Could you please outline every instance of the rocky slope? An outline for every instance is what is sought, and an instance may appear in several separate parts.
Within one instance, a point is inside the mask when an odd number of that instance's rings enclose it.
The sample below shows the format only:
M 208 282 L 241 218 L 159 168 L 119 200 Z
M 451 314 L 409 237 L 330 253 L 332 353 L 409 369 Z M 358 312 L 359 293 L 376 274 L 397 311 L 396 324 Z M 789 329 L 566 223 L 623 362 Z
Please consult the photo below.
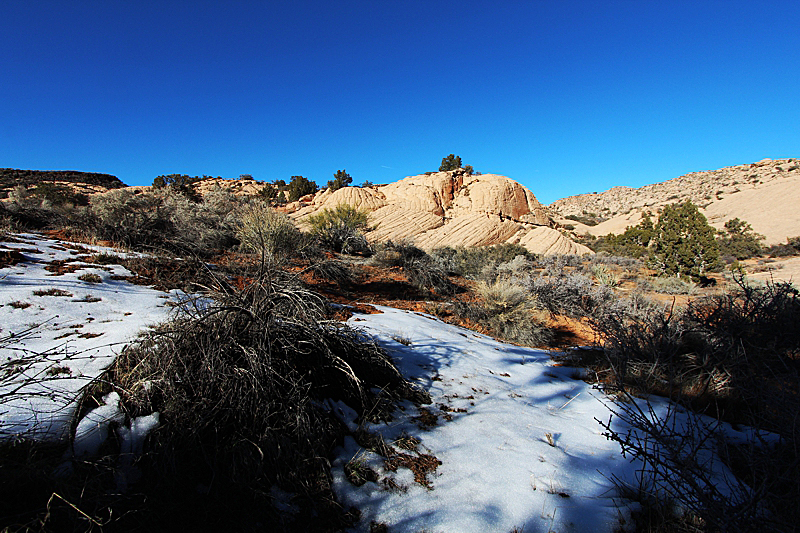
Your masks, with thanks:
M 585 194 L 561 199 L 548 206 L 557 223 L 574 225 L 577 234 L 589 233 L 597 236 L 612 233 L 621 233 L 628 226 L 638 223 L 642 212 L 647 211 L 656 214 L 659 208 L 668 204 L 688 200 L 697 204 L 713 226 L 722 228 L 725 222 L 736 217 L 749 222 L 755 231 L 765 236 L 765 245 L 785 242 L 788 237 L 800 235 L 800 159 L 791 158 L 774 160 L 766 159 L 755 163 L 728 167 L 717 170 L 690 173 L 668 181 L 638 188 L 616 187 L 602 193 Z M 564 218 L 568 216 L 593 217 L 605 220 L 596 226 L 589 226 Z
M 546 209 L 540 204 L 531 191 L 507 177 L 496 175 L 469 175 L 459 170 L 425 174 L 406 178 L 392 184 L 361 188 L 347 187 L 334 191 L 326 190 L 288 205 L 287 212 L 301 225 L 310 214 L 341 204 L 347 204 L 370 211 L 370 224 L 374 229 L 366 235 L 372 241 L 409 239 L 425 250 L 441 246 L 470 246 L 489 245 L 507 242 L 520 244 L 537 254 L 577 254 L 592 253 L 589 249 L 573 241 L 554 228 Z

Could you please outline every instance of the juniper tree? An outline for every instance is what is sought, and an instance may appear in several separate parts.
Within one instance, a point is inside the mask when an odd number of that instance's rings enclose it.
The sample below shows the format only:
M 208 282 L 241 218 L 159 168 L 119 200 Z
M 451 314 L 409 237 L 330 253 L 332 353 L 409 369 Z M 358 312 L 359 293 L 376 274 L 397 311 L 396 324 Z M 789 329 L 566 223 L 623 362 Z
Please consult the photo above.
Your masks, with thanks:
M 334 191 L 349 185 L 353 180 L 351 176 L 343 169 L 337 171 L 334 175 L 334 180 L 328 180 L 328 188 L 332 191 Z
M 721 254 L 734 257 L 737 259 L 746 259 L 758 255 L 763 251 L 760 242 L 765 237 L 754 232 L 750 224 L 737 218 L 733 218 L 724 224 L 725 231 L 720 231 L 717 239 Z
M 688 201 L 665 206 L 654 229 L 652 262 L 664 275 L 686 275 L 697 278 L 704 275 L 718 265 L 719 251 L 714 228 L 709 225 L 706 219 L 692 202 Z
M 462 164 L 460 156 L 456 156 L 453 154 L 451 154 L 446 157 L 442 159 L 442 162 L 439 168 L 439 171 L 449 171 L 456 170 L 462 167 Z
M 303 196 L 314 193 L 319 189 L 316 183 L 302 176 L 292 176 L 288 186 L 289 192 L 289 201 L 292 202 L 296 201 Z

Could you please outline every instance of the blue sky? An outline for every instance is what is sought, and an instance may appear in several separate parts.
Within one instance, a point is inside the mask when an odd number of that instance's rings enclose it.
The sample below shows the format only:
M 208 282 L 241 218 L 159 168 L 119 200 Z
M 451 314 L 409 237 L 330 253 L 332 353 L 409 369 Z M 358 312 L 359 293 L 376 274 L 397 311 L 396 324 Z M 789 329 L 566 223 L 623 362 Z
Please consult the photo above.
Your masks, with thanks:
M 173 173 L 235 177 L 246 172 L 263 181 L 302 175 L 324 185 L 337 169 L 346 169 L 356 182 L 386 183 L 437 168 L 443 157 L 453 152 L 477 170 L 506 175 L 528 186 L 544 204 L 572 194 L 604 190 L 616 185 L 640 186 L 692 172 L 772 158 L 800 156 L 800 1 L 477 1 L 331 2 L 201 1 L 9 1 L 0 3 L 0 68 L 0 167 L 104 172 L 116 175 L 129 185 L 150 184 L 157 175 Z

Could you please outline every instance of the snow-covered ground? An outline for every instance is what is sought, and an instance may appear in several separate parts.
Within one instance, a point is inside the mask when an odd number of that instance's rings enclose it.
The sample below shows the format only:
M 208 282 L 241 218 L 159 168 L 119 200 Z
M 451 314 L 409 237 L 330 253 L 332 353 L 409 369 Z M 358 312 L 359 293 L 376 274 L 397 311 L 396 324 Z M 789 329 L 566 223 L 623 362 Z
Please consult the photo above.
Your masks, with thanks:
M 496 531 L 613 531 L 625 517 L 610 477 L 632 478 L 633 466 L 621 456 L 619 446 L 605 438 L 597 419 L 607 420 L 610 414 L 602 394 L 580 379 L 579 369 L 555 366 L 548 353 L 514 346 L 443 322 L 424 314 L 381 307 L 382 314 L 357 315 L 350 322 L 377 338 L 388 349 L 405 374 L 430 391 L 434 404 L 423 408 L 438 418 L 427 430 L 418 418 L 420 412 L 409 403 L 390 424 L 370 424 L 365 429 L 382 434 L 386 442 L 404 443 L 403 437 L 413 436 L 420 440 L 417 452 L 403 452 L 413 456 L 423 454 L 435 456 L 442 463 L 428 477 L 428 486 L 417 482 L 409 469 L 388 470 L 382 457 L 363 449 L 350 437 L 334 463 L 335 490 L 345 504 L 358 507 L 364 515 L 361 524 L 366 531 L 371 521 L 387 524 L 390 531 L 465 532 Z M 346 479 L 344 468 L 348 462 L 359 462 L 376 470 L 380 480 L 356 487 Z
M 409 402 L 396 412 L 392 423 L 367 424 L 361 428 L 380 435 L 395 449 L 393 461 L 365 449 L 349 436 L 332 464 L 335 491 L 345 506 L 355 506 L 363 513 L 358 530 L 368 531 L 372 522 L 386 524 L 391 532 L 485 532 L 613 531 L 629 520 L 629 504 L 620 500 L 611 478 L 633 482 L 638 465 L 621 456 L 619 445 L 605 437 L 599 421 L 609 421 L 611 400 L 580 379 L 582 370 L 555 365 L 547 352 L 506 344 L 462 328 L 448 325 L 429 315 L 380 306 L 381 314 L 355 315 L 349 323 L 372 336 L 388 350 L 404 374 L 430 392 L 434 403 L 419 409 Z M 0 436 L 23 433 L 44 437 L 62 437 L 75 411 L 74 393 L 99 374 L 140 330 L 167 318 L 179 294 L 171 295 L 110 277 L 131 274 L 122 267 L 79 263 L 75 272 L 57 274 L 44 268 L 52 262 L 89 254 L 58 241 L 31 234 L 16 235 L 17 242 L 0 243 L 0 250 L 20 249 L 26 261 L 0 269 L 0 354 L 3 373 L 0 377 Z M 92 453 L 104 440 L 107 422 L 119 417 L 118 396 L 113 393 L 77 425 L 75 452 Z M 148 430 L 158 424 L 158 413 L 131 421 L 129 439 L 123 439 L 134 450 Z M 357 487 L 347 479 L 345 471 L 357 466 L 371 468 L 378 477 Z M 333 404 L 343 420 L 355 430 L 354 413 L 342 404 Z M 670 405 L 665 400 L 655 400 L 653 413 L 664 414 Z M 79 279 L 88 272 L 100 276 L 93 282 Z M 714 467 L 722 478 L 730 474 L 716 462 Z M 90 252 L 120 253 L 93 245 Z M 692 449 L 689 453 L 712 455 L 708 450 Z
M 0 242 L 0 250 L 18 250 L 26 261 L 0 269 L 0 357 L 3 365 L 0 383 L 0 436 L 24 433 L 41 437 L 63 437 L 76 407 L 74 394 L 102 372 L 129 341 L 147 326 L 163 321 L 168 315 L 176 296 L 121 280 L 113 280 L 111 276 L 131 276 L 130 272 L 122 266 L 69 262 L 79 268 L 73 272 L 59 274 L 45 269 L 56 261 L 70 260 L 97 253 L 126 255 L 106 247 L 81 245 L 82 249 L 69 248 L 70 244 L 33 234 L 16 234 L 12 242 Z M 100 278 L 83 277 L 92 281 L 78 279 L 85 274 L 94 274 Z

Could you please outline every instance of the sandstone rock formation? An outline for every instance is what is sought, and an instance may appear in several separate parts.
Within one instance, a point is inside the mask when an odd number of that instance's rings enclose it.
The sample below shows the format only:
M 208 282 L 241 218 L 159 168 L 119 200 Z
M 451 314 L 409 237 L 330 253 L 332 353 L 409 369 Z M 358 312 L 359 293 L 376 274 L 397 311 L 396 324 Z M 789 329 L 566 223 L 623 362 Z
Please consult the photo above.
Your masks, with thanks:
M 800 159 L 766 159 L 755 163 L 728 167 L 717 170 L 691 173 L 665 182 L 644 186 L 640 188 L 616 187 L 602 193 L 585 194 L 561 199 L 548 206 L 557 223 L 574 225 L 576 234 L 589 233 L 596 236 L 623 232 L 626 227 L 638 223 L 642 212 L 648 211 L 656 216 L 660 207 L 672 203 L 690 200 L 699 206 L 711 225 L 721 229 L 727 221 L 737 217 L 751 224 L 754 230 L 766 237 L 764 245 L 786 242 L 787 237 L 800 236 Z M 606 220 L 595 226 L 589 226 L 564 218 L 571 215 L 584 216 L 588 214 L 595 215 Z
M 241 179 L 233 180 L 220 178 L 206 177 L 193 185 L 195 191 L 202 195 L 204 195 L 217 187 L 220 187 L 228 190 L 235 195 L 240 196 L 254 195 L 258 194 L 265 184 L 251 179 Z
M 592 253 L 589 249 L 574 242 L 554 228 L 546 210 L 536 199 L 531 191 L 509 178 L 497 175 L 468 175 L 461 170 L 412 176 L 388 185 L 361 188 L 347 187 L 334 191 L 327 190 L 301 199 L 288 205 L 286 211 L 301 225 L 308 216 L 322 209 L 347 204 L 370 211 L 370 224 L 374 229 L 367 234 L 368 240 L 377 241 L 409 239 L 425 250 L 441 246 L 469 246 L 488 245 L 507 242 L 520 244 L 537 254 L 569 253 L 574 254 Z

